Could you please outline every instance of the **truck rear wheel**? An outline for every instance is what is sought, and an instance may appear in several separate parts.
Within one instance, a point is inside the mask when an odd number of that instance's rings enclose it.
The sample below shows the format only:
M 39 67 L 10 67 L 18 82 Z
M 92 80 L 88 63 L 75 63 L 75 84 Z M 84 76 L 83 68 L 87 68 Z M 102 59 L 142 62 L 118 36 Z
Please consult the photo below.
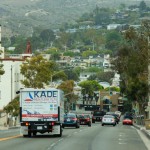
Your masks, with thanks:
M 32 132 L 28 131 L 28 137 L 31 137 L 31 133 Z
M 37 132 L 34 131 L 33 134 L 33 136 L 36 136 Z
M 92 123 L 95 123 L 95 120 L 92 120 Z

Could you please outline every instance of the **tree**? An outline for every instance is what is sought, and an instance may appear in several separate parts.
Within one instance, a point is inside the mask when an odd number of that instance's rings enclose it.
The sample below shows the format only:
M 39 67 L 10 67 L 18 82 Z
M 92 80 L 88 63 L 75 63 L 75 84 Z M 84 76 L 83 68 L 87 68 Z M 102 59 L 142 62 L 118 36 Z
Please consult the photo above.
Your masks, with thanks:
M 112 82 L 112 78 L 113 78 L 115 73 L 110 71 L 106 72 L 98 72 L 97 75 L 97 79 L 100 81 L 104 81 L 110 83 Z
M 11 114 L 13 116 L 18 116 L 19 114 L 19 109 L 20 111 L 19 107 L 20 109 L 19 104 L 19 96 L 17 97 L 13 100 L 11 102 L 10 101 L 8 105 L 4 107 L 4 111 L 7 113 Z
M 68 80 L 66 81 L 61 83 L 57 88 L 63 90 L 64 92 L 64 94 L 66 99 L 65 103 L 65 107 L 66 111 L 69 111 L 71 107 L 71 104 L 76 103 L 76 102 L 78 99 L 78 95 L 76 95 L 73 93 L 74 89 L 74 87 L 75 85 L 73 80 Z
M 79 76 L 77 72 L 72 69 L 69 69 L 65 70 L 65 72 L 66 76 L 67 74 L 68 80 L 72 80 L 77 81 L 79 80 Z
M 104 89 L 103 88 L 97 81 L 93 80 L 85 80 L 87 81 L 83 81 L 79 83 L 79 86 L 83 89 L 82 92 L 83 95 L 87 94 L 91 96 L 95 95 L 94 94 L 94 91 L 99 91 L 100 89 Z
M 48 61 L 45 59 L 40 55 L 36 56 L 34 56 L 30 58 L 27 58 L 24 63 L 24 64 L 21 65 L 21 74 L 25 77 L 24 80 L 21 80 L 22 84 L 26 87 L 39 88 L 43 88 L 45 84 L 48 85 L 51 80 L 51 75 L 54 71 L 56 67 L 56 63 L 52 62 L 53 61 Z
M 0 75 L 3 75 L 5 72 L 3 68 L 4 65 L 2 64 L 0 64 Z M 2 52 L 3 51 L 0 51 L 0 55 Z
M 40 33 L 40 37 L 44 42 L 45 44 L 46 42 L 47 46 L 49 46 L 51 45 L 49 44 L 55 40 L 55 36 L 53 31 L 50 29 L 46 29 L 44 30 Z
M 115 31 L 108 32 L 106 35 L 106 48 L 112 50 L 113 52 L 113 54 L 117 51 L 120 46 L 120 45 L 122 38 L 120 33 L 114 30 Z
M 143 1 L 141 1 L 139 5 L 139 10 L 142 12 L 146 10 L 147 8 L 146 3 Z
M 114 69 L 121 75 L 121 92 L 126 95 L 127 95 L 127 98 L 133 102 L 138 102 L 140 107 L 140 113 L 144 113 L 144 106 L 147 102 L 148 98 L 147 99 L 148 87 L 147 69 L 148 67 L 148 53 L 149 49 L 148 38 L 150 35 L 150 29 L 149 31 L 150 26 L 150 22 L 149 21 L 145 21 L 141 24 L 141 28 L 137 30 L 133 28 L 131 28 L 125 32 L 124 37 L 126 41 L 119 50 L 117 54 L 116 59 L 112 62 L 115 67 Z
M 0 75 L 3 75 L 5 72 L 3 68 L 3 64 L 0 64 Z

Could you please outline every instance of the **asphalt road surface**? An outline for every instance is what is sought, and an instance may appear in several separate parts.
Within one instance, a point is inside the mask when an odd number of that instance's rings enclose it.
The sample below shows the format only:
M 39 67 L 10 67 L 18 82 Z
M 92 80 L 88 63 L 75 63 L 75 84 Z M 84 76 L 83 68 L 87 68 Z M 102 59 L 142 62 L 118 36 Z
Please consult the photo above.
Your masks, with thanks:
M 102 127 L 100 123 L 94 123 L 96 124 L 92 124 L 92 127 L 84 126 L 80 126 L 80 128 L 79 129 L 73 128 L 65 128 L 63 132 L 63 136 L 60 138 L 61 137 L 56 137 L 44 134 L 42 135 L 40 134 L 34 137 L 26 138 L 22 137 L 19 133 L 19 129 L 12 129 L 5 131 L 0 131 L 0 150 L 148 150 L 141 137 L 141 136 L 133 126 L 123 125 L 121 123 L 114 127 L 112 126 L 103 126 Z

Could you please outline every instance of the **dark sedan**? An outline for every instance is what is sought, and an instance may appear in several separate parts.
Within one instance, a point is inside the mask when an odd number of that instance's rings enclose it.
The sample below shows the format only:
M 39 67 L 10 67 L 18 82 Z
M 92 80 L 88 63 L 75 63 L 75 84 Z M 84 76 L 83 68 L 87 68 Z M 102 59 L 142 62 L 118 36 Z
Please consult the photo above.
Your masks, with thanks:
M 80 123 L 79 119 L 76 114 L 72 113 L 67 113 L 69 114 L 65 114 L 64 117 L 64 123 L 62 125 L 63 129 L 65 127 L 74 127 L 79 128 L 80 127 Z
M 91 124 L 91 121 L 90 116 L 86 114 L 81 114 L 83 115 L 78 115 L 80 121 L 80 125 L 88 125 L 90 128 Z

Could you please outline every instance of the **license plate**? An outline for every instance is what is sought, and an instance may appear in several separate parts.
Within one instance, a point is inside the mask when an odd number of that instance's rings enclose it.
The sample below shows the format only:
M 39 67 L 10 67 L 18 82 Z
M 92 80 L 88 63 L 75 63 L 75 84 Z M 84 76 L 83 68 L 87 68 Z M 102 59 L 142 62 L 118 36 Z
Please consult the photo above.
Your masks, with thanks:
M 67 119 L 68 123 L 70 120 L 71 119 Z
M 37 129 L 42 130 L 42 126 L 37 126 Z

